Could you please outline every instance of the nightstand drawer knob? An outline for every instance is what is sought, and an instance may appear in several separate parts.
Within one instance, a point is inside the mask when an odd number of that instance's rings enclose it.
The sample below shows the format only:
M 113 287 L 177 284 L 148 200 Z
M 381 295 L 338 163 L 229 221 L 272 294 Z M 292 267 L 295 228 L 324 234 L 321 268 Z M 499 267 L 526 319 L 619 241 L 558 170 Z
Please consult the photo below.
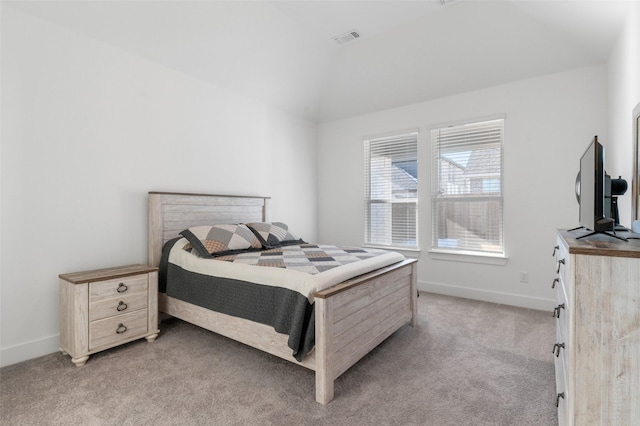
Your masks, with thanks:
M 128 289 L 128 288 L 125 284 L 121 282 L 118 287 L 117 290 L 118 293 L 123 293 L 127 291 Z
M 117 311 L 121 312 L 122 311 L 126 310 L 128 307 L 128 306 L 124 301 L 120 301 L 117 307 Z
M 559 406 L 560 400 L 560 398 L 564 399 L 565 397 L 565 396 L 564 392 L 560 392 L 562 393 L 558 393 L 556 399 L 556 408 L 560 407 Z
M 127 331 L 127 327 L 124 324 L 120 323 L 119 323 L 117 328 L 116 331 L 117 334 L 122 334 L 126 332 Z
M 561 246 L 558 245 L 554 246 L 554 250 L 553 251 L 552 256 L 555 257 L 556 253 L 560 248 L 560 247 Z
M 557 263 L 557 269 L 556 273 L 559 273 L 561 268 L 562 267 L 560 266 L 565 264 L 565 259 L 560 259 Z
M 559 278 L 555 278 L 552 283 L 552 287 L 551 287 L 552 289 L 555 288 L 556 284 L 561 280 Z

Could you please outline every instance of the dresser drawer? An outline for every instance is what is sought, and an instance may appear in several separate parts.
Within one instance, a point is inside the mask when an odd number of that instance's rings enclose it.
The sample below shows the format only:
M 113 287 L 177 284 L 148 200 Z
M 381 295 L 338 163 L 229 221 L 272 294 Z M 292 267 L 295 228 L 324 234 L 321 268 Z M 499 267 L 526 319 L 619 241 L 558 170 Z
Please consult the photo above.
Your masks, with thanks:
M 568 392 L 567 385 L 566 364 L 563 356 L 560 357 L 555 359 L 556 393 L 556 399 L 558 414 L 558 421 L 559 425 L 564 425 L 568 424 L 567 415 L 567 408 L 569 405 L 569 398 L 571 397 Z
M 568 355 L 570 347 L 569 343 L 568 336 L 564 335 L 559 323 L 558 322 L 556 329 L 556 343 L 553 348 L 553 354 L 554 358 L 564 360 L 564 364 L 566 367 L 568 360 Z
M 568 302 L 565 284 L 561 278 L 556 287 L 556 295 L 557 305 L 554 311 L 554 315 L 557 319 L 557 322 L 560 333 L 560 339 L 564 341 L 569 339 L 569 320 L 571 312 L 571 307 Z
M 568 285 L 570 266 L 570 256 L 568 252 L 567 248 L 559 239 L 556 243 L 556 271 L 564 283 Z
M 146 293 L 148 288 L 148 274 L 137 275 L 97 282 L 91 282 L 89 285 L 89 293 L 90 301 L 92 302 L 109 298 L 139 293 Z
M 91 350 L 103 346 L 111 346 L 130 339 L 146 334 L 148 330 L 148 322 L 147 309 L 142 309 L 137 311 L 108 318 L 90 322 L 89 327 L 89 349 Z
M 125 294 L 121 296 L 105 299 L 100 299 L 90 302 L 89 307 L 89 321 L 94 321 L 100 319 L 106 318 L 131 312 L 141 309 L 147 308 L 148 302 L 148 296 L 146 292 L 142 293 Z

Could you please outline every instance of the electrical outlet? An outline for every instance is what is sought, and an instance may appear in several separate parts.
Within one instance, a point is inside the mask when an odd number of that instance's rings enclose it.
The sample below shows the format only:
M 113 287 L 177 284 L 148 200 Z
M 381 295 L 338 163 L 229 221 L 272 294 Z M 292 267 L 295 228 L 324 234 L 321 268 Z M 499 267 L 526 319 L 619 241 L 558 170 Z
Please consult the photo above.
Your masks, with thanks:
M 520 282 L 523 283 L 528 283 L 529 281 L 529 273 L 526 271 L 522 271 L 519 273 L 520 277 Z

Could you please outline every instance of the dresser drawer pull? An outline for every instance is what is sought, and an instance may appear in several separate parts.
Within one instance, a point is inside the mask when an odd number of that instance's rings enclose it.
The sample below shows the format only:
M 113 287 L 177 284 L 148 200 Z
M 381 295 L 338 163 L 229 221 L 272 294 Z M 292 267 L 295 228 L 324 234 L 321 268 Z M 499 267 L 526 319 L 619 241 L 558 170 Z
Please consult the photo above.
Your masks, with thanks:
M 565 307 L 564 303 L 562 304 L 560 304 L 555 308 L 554 309 L 553 315 L 554 317 L 559 319 L 560 317 L 560 311 L 561 309 L 565 309 Z
M 559 406 L 560 398 L 564 399 L 565 397 L 565 396 L 564 392 L 560 392 L 562 393 L 558 393 L 556 399 L 556 408 L 560 407 Z
M 557 272 L 558 274 L 560 271 L 561 265 L 564 265 L 565 263 L 565 259 L 561 259 L 556 263 L 558 263 Z
M 557 283 L 559 282 L 559 278 L 556 278 L 553 280 L 552 287 L 550 288 L 554 289 Z
M 127 331 L 127 327 L 124 324 L 120 323 L 119 323 L 117 328 L 116 331 L 117 334 L 122 334 L 126 332 Z
M 552 257 L 555 257 L 556 252 L 561 248 L 559 247 L 561 246 L 558 245 L 554 246 L 554 248 L 553 252 Z
M 564 343 L 556 343 L 554 345 L 552 353 L 555 353 L 555 357 L 559 357 L 561 347 L 563 350 L 565 346 Z
M 127 291 L 128 289 L 128 288 L 125 284 L 121 282 L 118 287 L 117 290 L 118 293 L 123 293 Z
M 120 301 L 117 307 L 117 311 L 121 312 L 127 309 L 128 307 L 128 306 L 124 301 Z

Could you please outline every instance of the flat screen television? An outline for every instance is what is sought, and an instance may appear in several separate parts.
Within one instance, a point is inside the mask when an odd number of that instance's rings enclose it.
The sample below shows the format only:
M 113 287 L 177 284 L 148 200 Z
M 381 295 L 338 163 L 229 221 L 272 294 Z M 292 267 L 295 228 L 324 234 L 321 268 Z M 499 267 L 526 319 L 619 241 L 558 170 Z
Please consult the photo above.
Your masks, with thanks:
M 611 198 L 609 186 L 610 188 L 610 181 L 605 171 L 605 152 L 604 148 L 598 141 L 596 135 L 580 159 L 580 171 L 576 181 L 576 194 L 579 204 L 579 224 L 583 227 L 595 232 L 599 232 L 614 231 L 615 221 L 611 216 L 611 208 L 609 200 Z

